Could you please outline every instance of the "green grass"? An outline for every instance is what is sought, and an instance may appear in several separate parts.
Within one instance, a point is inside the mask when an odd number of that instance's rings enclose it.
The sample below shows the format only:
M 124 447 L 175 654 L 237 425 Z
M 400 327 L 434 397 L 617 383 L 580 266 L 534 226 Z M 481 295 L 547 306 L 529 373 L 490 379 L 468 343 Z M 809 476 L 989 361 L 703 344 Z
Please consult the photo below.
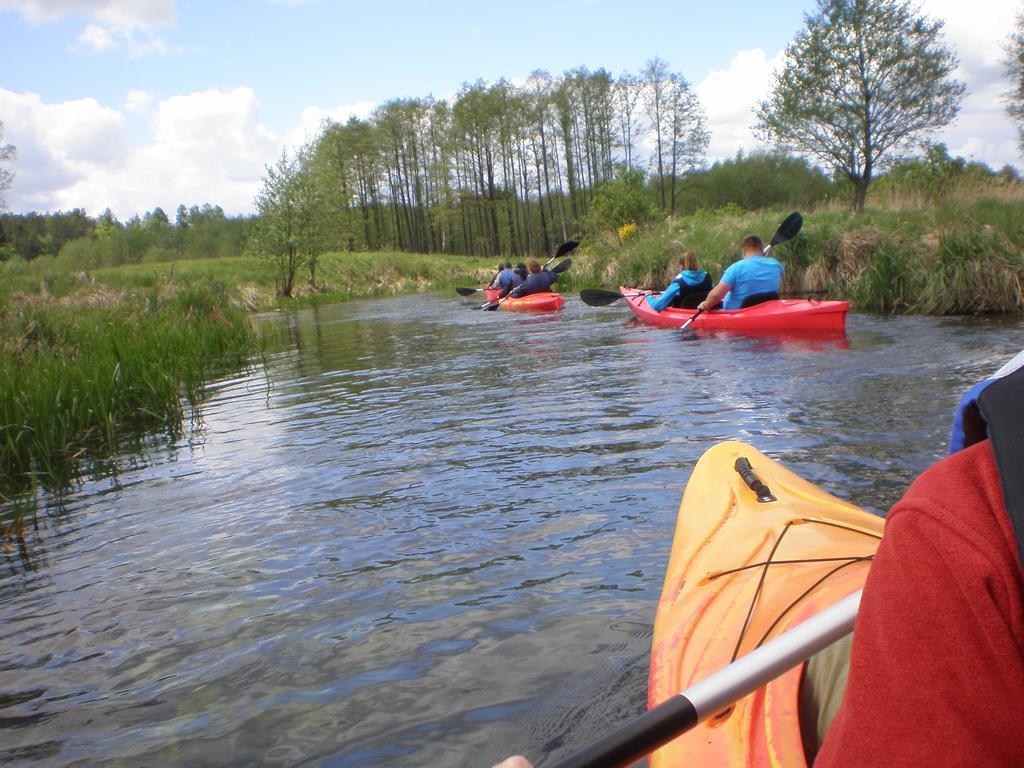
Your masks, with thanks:
M 296 295 L 289 299 L 275 297 L 274 271 L 266 261 L 252 256 L 193 259 L 98 268 L 90 270 L 71 270 L 53 257 L 42 257 L 31 262 L 15 261 L 0 263 L 0 291 L 38 296 L 45 295 L 56 297 L 104 294 L 111 302 L 127 301 L 147 292 L 172 293 L 178 286 L 215 284 L 222 287 L 230 305 L 251 311 L 339 302 L 351 299 L 447 288 L 460 284 L 479 287 L 492 278 L 497 259 L 489 258 L 384 252 L 326 253 L 318 263 L 316 289 L 309 285 L 307 270 L 299 271 L 296 280 Z
M 181 427 L 184 401 L 194 405 L 201 400 L 204 383 L 212 377 L 243 366 L 259 351 L 259 343 L 245 314 L 223 308 L 223 298 L 215 289 L 190 287 L 160 302 L 138 301 L 93 309 L 40 303 L 16 303 L 0 300 L 0 475 L 0 503 L 39 488 L 58 491 L 77 476 L 91 459 L 113 454 L 139 434 L 162 429 L 174 432 Z M 15 518 L 24 505 L 13 504 Z

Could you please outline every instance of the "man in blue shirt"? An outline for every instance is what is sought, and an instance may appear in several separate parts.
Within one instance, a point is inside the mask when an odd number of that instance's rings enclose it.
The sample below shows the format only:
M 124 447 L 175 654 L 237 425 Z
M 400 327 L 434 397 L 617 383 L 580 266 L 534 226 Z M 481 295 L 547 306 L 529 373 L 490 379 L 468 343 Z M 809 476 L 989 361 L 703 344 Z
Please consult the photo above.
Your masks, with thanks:
M 729 266 L 724 273 L 720 281 L 712 290 L 706 299 L 697 308 L 701 310 L 713 309 L 722 301 L 722 309 L 729 310 L 740 309 L 748 297 L 765 294 L 778 294 L 784 267 L 778 260 L 764 254 L 764 242 L 757 235 L 748 235 L 742 242 L 742 259 Z

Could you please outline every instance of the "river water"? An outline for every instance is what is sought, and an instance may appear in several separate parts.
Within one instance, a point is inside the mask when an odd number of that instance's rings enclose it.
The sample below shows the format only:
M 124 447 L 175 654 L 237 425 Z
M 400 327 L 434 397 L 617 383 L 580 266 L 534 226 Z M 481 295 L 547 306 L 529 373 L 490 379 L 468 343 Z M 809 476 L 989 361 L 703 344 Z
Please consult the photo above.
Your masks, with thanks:
M 850 316 L 845 338 L 809 339 L 678 332 L 635 325 L 621 303 L 595 310 L 572 298 L 560 315 L 475 312 L 473 300 L 431 293 L 259 317 L 286 337 L 285 350 L 251 373 L 215 383 L 179 439 L 153 439 L 145 455 L 124 456 L 116 476 L 86 481 L 45 512 L 25 554 L 7 550 L 0 565 L 0 764 L 53 766 L 484 766 L 516 750 L 549 763 L 643 709 L 651 627 L 680 495 L 694 463 L 705 449 L 724 438 L 745 440 L 837 495 L 882 514 L 916 474 L 943 454 L 951 412 L 961 391 L 1019 351 L 1024 337 L 1019 321 Z

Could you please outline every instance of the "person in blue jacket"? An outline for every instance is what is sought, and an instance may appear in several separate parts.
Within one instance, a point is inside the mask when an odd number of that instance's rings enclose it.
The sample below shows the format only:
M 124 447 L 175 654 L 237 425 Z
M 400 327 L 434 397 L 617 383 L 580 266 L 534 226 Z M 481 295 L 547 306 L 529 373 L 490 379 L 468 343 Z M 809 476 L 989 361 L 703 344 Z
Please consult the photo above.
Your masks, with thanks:
M 498 265 L 498 270 L 491 282 L 487 287 L 489 289 L 499 289 L 502 287 L 501 283 L 502 277 L 513 273 L 511 262 L 505 262 Z
M 692 251 L 685 251 L 679 259 L 679 263 L 681 270 L 661 294 L 647 296 L 647 302 L 655 311 L 660 312 L 669 306 L 687 308 L 696 307 L 699 302 L 707 297 L 712 288 L 712 282 L 710 276 L 704 270 L 700 269 L 696 254 Z
M 711 291 L 706 299 L 697 306 L 699 310 L 712 309 L 722 302 L 722 309 L 729 310 L 739 309 L 766 300 L 778 298 L 784 267 L 778 260 L 766 255 L 763 241 L 757 235 L 749 235 L 742 241 L 742 258 L 728 267 L 719 282 Z
M 498 296 L 503 296 L 524 282 L 526 270 L 524 265 L 519 265 L 522 269 L 513 270 L 511 262 L 506 262 L 505 267 L 498 276 L 497 281 L 497 287 L 501 292 Z
M 551 287 L 558 278 L 558 274 L 541 267 L 540 263 L 535 260 L 531 260 L 528 265 L 529 273 L 522 285 L 511 290 L 512 299 L 543 292 L 550 291 Z

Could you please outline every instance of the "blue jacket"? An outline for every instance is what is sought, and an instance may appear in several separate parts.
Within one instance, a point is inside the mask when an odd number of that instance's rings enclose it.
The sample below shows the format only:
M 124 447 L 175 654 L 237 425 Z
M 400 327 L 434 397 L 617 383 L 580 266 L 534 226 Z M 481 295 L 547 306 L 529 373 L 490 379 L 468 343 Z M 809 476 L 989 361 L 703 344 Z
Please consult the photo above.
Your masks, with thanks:
M 685 296 L 691 293 L 703 293 L 705 297 L 712 287 L 711 280 L 704 270 L 683 270 L 678 274 L 664 291 L 660 295 L 647 297 L 647 302 L 655 311 L 660 312 L 667 307 L 674 304 L 675 298 Z
M 557 279 L 558 274 L 545 269 L 538 273 L 528 275 L 524 283 L 511 292 L 513 299 L 532 294 L 550 291 L 551 287 Z
M 504 294 L 522 284 L 523 280 L 512 268 L 502 270 L 497 277 L 498 282 L 498 286 Z

